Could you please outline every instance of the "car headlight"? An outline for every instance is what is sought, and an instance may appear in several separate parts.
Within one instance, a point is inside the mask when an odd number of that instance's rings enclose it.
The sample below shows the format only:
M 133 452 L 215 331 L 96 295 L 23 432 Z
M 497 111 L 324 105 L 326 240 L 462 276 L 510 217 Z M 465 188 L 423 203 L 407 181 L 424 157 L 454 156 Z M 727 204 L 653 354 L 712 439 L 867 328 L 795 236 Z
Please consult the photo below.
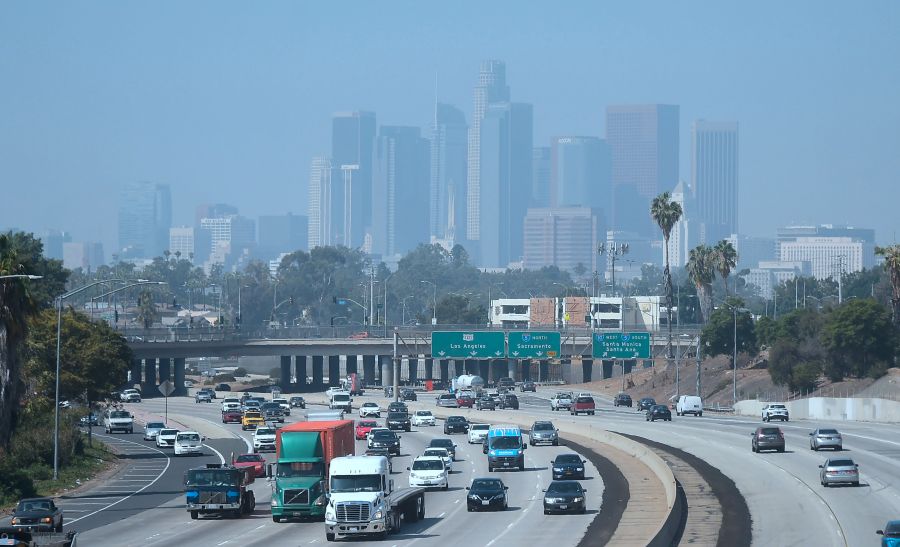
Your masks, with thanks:
M 11 520 L 11 524 L 14 525 L 20 524 L 19 523 L 19 519 L 17 517 L 13 517 Z
M 585 499 L 582 497 L 575 497 L 573 500 L 574 503 L 579 503 L 583 501 Z
M 272 496 L 271 501 L 271 506 L 274 507 L 278 506 L 280 504 L 280 500 L 281 492 L 279 491 Z
M 50 517 L 44 517 L 40 519 L 40 522 L 46 524 L 52 523 L 52 520 L 54 520 Z
M 563 470 L 563 469 L 558 467 L 554 467 L 553 470 L 555 472 L 562 472 Z
M 383 518 L 384 515 L 383 510 L 378 509 L 374 514 L 372 518 L 375 520 L 379 520 Z

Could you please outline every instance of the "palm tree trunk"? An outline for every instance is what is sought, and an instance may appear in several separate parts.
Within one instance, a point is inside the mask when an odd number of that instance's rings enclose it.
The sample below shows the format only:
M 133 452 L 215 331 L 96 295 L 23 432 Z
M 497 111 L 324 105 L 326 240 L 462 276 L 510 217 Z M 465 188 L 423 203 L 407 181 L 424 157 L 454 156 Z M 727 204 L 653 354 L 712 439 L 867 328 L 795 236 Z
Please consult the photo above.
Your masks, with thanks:
M 669 246 L 668 248 L 669 237 L 664 237 L 665 259 L 665 270 L 664 274 L 665 282 L 666 304 L 667 310 L 667 345 L 666 349 L 667 363 L 667 368 L 671 367 L 673 358 L 672 335 L 672 314 L 671 310 L 672 304 L 672 288 L 670 267 L 669 258 Z
M 9 331 L 6 324 L 0 319 L 0 447 L 8 447 L 15 421 L 18 407 L 18 395 L 20 382 L 18 369 L 17 340 Z

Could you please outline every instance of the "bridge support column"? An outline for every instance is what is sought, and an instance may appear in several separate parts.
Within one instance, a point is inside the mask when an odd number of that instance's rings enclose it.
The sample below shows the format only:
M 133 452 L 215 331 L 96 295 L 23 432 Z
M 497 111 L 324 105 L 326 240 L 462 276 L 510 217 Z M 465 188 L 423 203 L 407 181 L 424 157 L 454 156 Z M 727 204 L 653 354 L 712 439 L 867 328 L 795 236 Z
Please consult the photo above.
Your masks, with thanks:
M 376 377 L 375 368 L 376 356 L 372 355 L 363 355 L 363 372 L 364 384 L 369 385 L 374 385 L 376 382 Z
M 381 375 L 381 384 L 383 388 L 387 388 L 393 386 L 393 361 L 391 356 L 379 356 Z
M 433 368 L 434 362 L 433 358 L 425 358 L 425 374 L 424 378 L 427 380 L 434 380 L 434 370 Z
M 531 378 L 531 359 L 523 359 L 521 362 L 520 372 L 522 381 L 529 381 Z
M 491 364 L 489 360 L 472 360 L 472 363 L 475 365 L 472 372 L 469 372 L 468 360 L 467 363 L 467 373 L 471 374 L 475 374 L 483 378 L 487 384 L 490 380 L 490 374 Z
M 296 383 L 294 392 L 300 392 L 305 391 L 307 384 L 307 356 L 301 356 L 294 356 L 295 366 L 295 371 Z
M 440 380 L 443 382 L 448 382 L 450 375 L 450 360 L 444 359 L 439 360 L 439 368 Z
M 314 391 L 321 391 L 323 387 L 324 367 L 324 356 L 318 355 L 314 355 L 312 358 L 312 376 L 313 380 L 311 388 Z
M 131 369 L 130 373 L 129 386 L 133 387 L 136 385 L 140 386 L 142 384 L 143 366 L 143 360 L 139 359 L 133 359 L 131 365 Z
M 154 358 L 148 358 L 144 360 L 144 380 L 141 391 L 142 393 L 142 398 L 151 398 L 159 395 L 157 388 L 157 372 L 156 374 L 157 360 Z
M 340 372 L 340 356 L 336 355 L 328 356 L 328 386 L 331 387 L 339 386 L 341 377 Z
M 357 363 L 358 355 L 347 355 L 345 359 L 346 359 L 346 373 L 348 376 L 352 373 L 358 373 L 357 367 Z
M 602 379 L 607 379 L 612 378 L 613 374 L 613 370 L 614 360 L 601 360 L 602 368 Z
M 517 365 L 517 361 L 513 359 L 507 359 L 507 376 L 511 378 L 515 381 L 517 380 L 517 371 L 519 367 Z
M 636 366 L 636 360 L 630 359 L 626 360 L 623 360 L 623 374 L 630 374 L 635 366 Z
M 159 377 L 158 379 L 160 383 L 166 380 L 172 380 L 171 374 L 170 359 L 168 358 L 161 358 L 158 360 L 159 366 Z
M 592 382 L 593 361 L 592 359 L 582 359 L 582 379 L 584 383 Z
M 409 363 L 408 374 L 408 381 L 410 386 L 415 385 L 418 379 L 418 373 L 419 361 L 420 361 L 418 356 L 414 356 L 409 358 L 408 363 Z
M 280 378 L 280 385 L 282 393 L 292 393 L 292 388 L 291 382 L 292 356 L 280 356 L 280 367 L 281 371 Z
M 466 360 L 456 359 L 454 361 L 454 372 L 453 377 L 457 377 L 462 375 L 467 372 L 465 371 L 466 364 Z M 448 382 L 451 378 L 447 378 Z
M 549 381 L 549 369 L 550 369 L 548 360 L 540 360 L 539 362 L 538 373 L 539 381 L 544 382 Z
M 187 390 L 185 386 L 185 358 L 176 358 L 173 359 L 174 372 L 173 372 L 175 387 L 174 396 L 187 396 Z

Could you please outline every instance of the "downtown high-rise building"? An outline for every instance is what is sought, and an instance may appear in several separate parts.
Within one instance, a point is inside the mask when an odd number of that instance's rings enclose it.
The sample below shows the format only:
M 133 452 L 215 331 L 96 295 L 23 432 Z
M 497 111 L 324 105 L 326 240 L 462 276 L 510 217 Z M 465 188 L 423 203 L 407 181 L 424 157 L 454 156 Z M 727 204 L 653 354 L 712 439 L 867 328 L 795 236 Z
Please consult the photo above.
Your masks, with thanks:
M 482 202 L 481 191 L 481 123 L 489 106 L 493 103 L 508 102 L 510 98 L 510 89 L 506 82 L 506 67 L 504 61 L 494 60 L 488 60 L 481 63 L 478 81 L 474 91 L 474 107 L 472 123 L 469 128 L 468 147 L 467 151 L 468 163 L 466 213 L 467 217 L 466 238 L 470 241 L 476 241 L 480 240 L 481 206 Z
M 193 262 L 195 257 L 196 241 L 195 234 L 197 230 L 193 227 L 189 226 L 172 226 L 169 231 L 169 242 L 168 249 L 173 257 L 180 259 L 189 260 Z
M 480 195 L 479 244 L 480 265 L 489 268 L 505 268 L 512 262 L 521 262 L 523 254 L 523 222 L 530 200 L 532 185 L 533 149 L 533 105 L 521 103 L 493 103 L 487 109 L 481 123 L 479 166 Z
M 429 141 L 421 137 L 421 130 L 417 127 L 393 126 L 382 126 L 375 142 L 371 237 L 371 252 L 387 257 L 403 254 L 415 248 L 418 244 L 429 240 L 429 208 L 422 206 L 429 201 L 430 173 Z
M 332 232 L 334 244 L 341 244 L 351 248 L 359 248 L 364 244 L 367 232 L 371 229 L 373 171 L 372 167 L 374 142 L 376 131 L 376 118 L 374 113 L 362 111 L 336 113 L 332 118 L 332 147 L 331 162 L 338 178 L 332 178 L 331 208 Z
M 597 210 L 586 207 L 567 207 L 553 208 L 529 208 L 524 220 L 524 251 L 523 266 L 528 269 L 538 269 L 548 266 L 553 266 L 572 272 L 579 264 L 589 271 L 597 271 L 598 256 L 595 250 L 597 242 L 605 238 L 605 229 L 602 216 Z
M 290 253 L 300 250 L 307 250 L 308 238 L 308 218 L 303 215 L 295 215 L 291 213 L 280 215 L 261 215 L 258 220 L 257 251 L 257 257 L 266 260 L 271 260 L 285 253 Z
M 649 104 L 645 105 L 615 105 L 607 107 L 606 120 L 606 140 L 611 150 L 613 194 L 614 198 L 612 225 L 615 230 L 650 234 L 654 228 L 649 216 L 649 206 L 652 199 L 660 193 L 674 188 L 679 179 L 679 109 L 677 105 Z M 641 209 L 643 213 L 635 217 L 634 212 Z
M 551 198 L 552 170 L 552 154 L 551 147 L 533 147 L 532 168 L 533 178 L 532 180 L 531 207 L 546 207 L 552 204 Z
M 435 117 L 431 128 L 430 143 L 430 180 L 429 197 L 430 235 L 432 240 L 443 240 L 451 244 L 465 241 L 466 223 L 467 132 L 468 128 L 462 111 L 448 104 L 435 103 Z
M 308 247 L 311 251 L 315 247 L 333 245 L 332 229 L 333 225 L 332 182 L 334 175 L 333 165 L 329 157 L 322 156 L 312 158 L 308 191 Z
M 170 187 L 165 184 L 158 184 L 147 182 L 128 183 L 121 191 L 118 220 L 119 244 L 119 255 L 123 258 L 153 258 L 162 255 L 168 245 L 169 230 L 172 220 Z
M 717 122 L 698 120 L 692 125 L 692 167 L 691 180 L 696 199 L 697 209 L 697 218 L 702 224 L 700 243 L 712 244 L 738 233 L 738 153 L 738 122 Z
M 582 207 L 601 208 L 611 212 L 612 189 L 611 182 L 611 156 L 609 147 L 604 140 L 595 137 L 565 136 L 552 138 L 552 165 L 551 204 L 556 207 Z

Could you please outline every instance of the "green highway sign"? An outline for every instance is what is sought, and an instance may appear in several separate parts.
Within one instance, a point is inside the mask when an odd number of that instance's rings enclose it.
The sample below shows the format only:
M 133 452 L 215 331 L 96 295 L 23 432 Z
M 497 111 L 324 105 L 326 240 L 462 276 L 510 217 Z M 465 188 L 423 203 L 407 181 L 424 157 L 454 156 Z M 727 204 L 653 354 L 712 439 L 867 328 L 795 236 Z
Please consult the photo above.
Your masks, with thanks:
M 511 331 L 508 338 L 509 346 L 508 355 L 512 358 L 554 358 L 559 356 L 560 352 L 561 338 L 559 332 Z
M 650 345 L 650 332 L 637 332 L 635 333 L 597 333 L 593 334 L 592 357 L 602 359 L 629 359 L 642 358 L 647 359 L 651 358 Z
M 471 359 L 500 358 L 505 357 L 505 334 L 501 331 L 437 331 L 432 333 L 431 344 L 432 358 L 466 358 Z

